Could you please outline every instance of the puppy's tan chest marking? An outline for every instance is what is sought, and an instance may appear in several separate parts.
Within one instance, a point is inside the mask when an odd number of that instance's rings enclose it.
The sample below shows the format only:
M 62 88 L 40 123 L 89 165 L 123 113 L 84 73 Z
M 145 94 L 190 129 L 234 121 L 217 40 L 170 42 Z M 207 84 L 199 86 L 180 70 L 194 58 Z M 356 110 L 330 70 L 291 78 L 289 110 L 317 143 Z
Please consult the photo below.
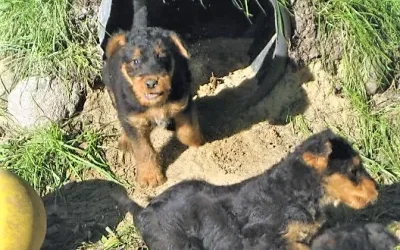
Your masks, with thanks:
M 286 230 L 283 235 L 283 236 L 288 242 L 290 247 L 288 248 L 293 249 L 298 249 L 297 247 L 300 243 L 300 245 L 305 244 L 309 244 L 309 242 L 314 234 L 317 232 L 324 222 L 324 219 L 320 219 L 312 223 L 292 222 L 287 226 Z
M 177 115 L 177 114 L 185 109 L 188 103 L 189 98 L 190 97 L 186 96 L 180 100 L 176 102 L 170 102 L 163 105 L 159 107 L 152 107 L 148 109 L 142 113 L 134 113 L 130 114 L 127 118 L 128 122 L 133 126 L 139 128 L 145 126 L 150 126 L 151 122 L 155 122 L 157 125 L 165 127 L 169 122 L 169 120 Z
M 165 127 L 168 125 L 170 117 L 166 108 L 160 108 L 155 110 L 155 109 L 151 111 L 148 117 L 148 119 L 156 123 L 156 125 L 163 127 Z

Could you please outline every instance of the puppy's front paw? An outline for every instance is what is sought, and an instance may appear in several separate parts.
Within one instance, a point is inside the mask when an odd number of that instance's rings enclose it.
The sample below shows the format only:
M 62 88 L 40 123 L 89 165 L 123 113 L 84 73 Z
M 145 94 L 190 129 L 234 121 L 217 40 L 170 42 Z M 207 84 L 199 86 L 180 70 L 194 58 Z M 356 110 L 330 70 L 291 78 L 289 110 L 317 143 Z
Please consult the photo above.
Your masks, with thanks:
M 118 140 L 118 148 L 124 152 L 130 151 L 132 148 L 132 143 L 131 141 L 125 132 L 122 132 L 122 133 Z
M 137 177 L 136 179 L 139 185 L 143 187 L 151 187 L 153 188 L 158 186 L 164 183 L 166 180 L 165 176 L 162 173 L 161 169 L 157 164 L 153 163 L 143 163 L 142 165 L 141 163 L 137 170 Z

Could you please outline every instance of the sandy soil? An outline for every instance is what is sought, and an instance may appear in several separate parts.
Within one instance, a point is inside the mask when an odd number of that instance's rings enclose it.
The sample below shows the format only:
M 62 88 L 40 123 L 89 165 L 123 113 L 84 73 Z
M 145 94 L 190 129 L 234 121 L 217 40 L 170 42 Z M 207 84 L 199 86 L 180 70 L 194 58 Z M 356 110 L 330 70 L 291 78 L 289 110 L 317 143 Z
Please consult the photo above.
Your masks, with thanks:
M 199 111 L 199 117 L 202 130 L 208 142 L 200 148 L 187 148 L 179 143 L 175 138 L 173 133 L 160 128 L 155 129 L 152 134 L 152 141 L 164 160 L 168 181 L 161 186 L 151 190 L 138 188 L 130 190 L 133 198 L 142 204 L 146 202 L 145 196 L 158 194 L 168 187 L 182 180 L 193 178 L 199 178 L 218 184 L 227 184 L 236 182 L 260 173 L 276 162 L 288 152 L 295 145 L 306 136 L 292 123 L 285 124 L 288 117 L 303 113 L 305 119 L 311 131 L 315 132 L 325 128 L 327 124 L 331 126 L 349 124 L 352 117 L 347 101 L 334 93 L 330 76 L 324 72 L 319 64 L 315 64 L 296 72 L 288 68 L 287 73 L 274 90 L 263 100 L 257 105 L 247 110 L 243 110 L 246 99 L 246 88 L 249 95 L 256 88 L 257 82 L 247 77 L 253 73 L 248 68 L 235 71 L 229 75 L 201 86 L 195 98 Z M 106 157 L 115 173 L 123 179 L 134 184 L 135 172 L 135 161 L 129 154 L 123 155 L 117 147 L 117 138 L 120 132 L 119 124 L 116 118 L 116 113 L 111 104 L 110 99 L 104 91 L 95 91 L 89 94 L 80 119 L 111 136 L 105 146 Z M 240 95 L 234 90 L 240 88 Z M 245 92 L 241 86 L 246 85 Z
M 311 132 L 322 131 L 329 123 L 329 127 L 338 127 L 347 134 L 351 134 L 349 127 L 352 123 L 353 116 L 348 101 L 335 93 L 333 78 L 323 71 L 320 64 L 316 63 L 296 71 L 289 67 L 285 75 L 268 96 L 255 106 L 245 110 L 246 100 L 257 88 L 257 80 L 251 79 L 252 73 L 248 68 L 237 70 L 222 78 L 215 79 L 201 86 L 196 93 L 195 99 L 198 107 L 201 128 L 208 142 L 199 148 L 186 148 L 175 139 L 173 132 L 158 128 L 152 132 L 152 141 L 162 156 L 166 170 L 167 182 L 154 189 L 135 188 L 135 160 L 129 154 L 123 155 L 117 147 L 117 139 L 120 133 L 120 127 L 116 117 L 116 112 L 107 93 L 102 90 L 94 90 L 89 93 L 82 112 L 76 119 L 109 135 L 104 145 L 104 151 L 113 171 L 122 179 L 132 184 L 127 190 L 129 196 L 140 204 L 145 205 L 151 197 L 158 194 L 175 183 L 192 178 L 203 179 L 215 184 L 231 184 L 261 173 L 282 158 L 297 144 L 307 136 L 296 120 L 301 116 Z M 43 249 L 73 249 L 85 242 L 95 242 L 101 239 L 101 235 L 107 234 L 105 227 L 115 228 L 118 224 L 127 222 L 119 212 L 115 203 L 108 194 L 119 187 L 104 181 L 86 181 L 86 183 L 72 183 L 55 194 L 50 194 L 44 198 L 49 217 L 49 232 Z

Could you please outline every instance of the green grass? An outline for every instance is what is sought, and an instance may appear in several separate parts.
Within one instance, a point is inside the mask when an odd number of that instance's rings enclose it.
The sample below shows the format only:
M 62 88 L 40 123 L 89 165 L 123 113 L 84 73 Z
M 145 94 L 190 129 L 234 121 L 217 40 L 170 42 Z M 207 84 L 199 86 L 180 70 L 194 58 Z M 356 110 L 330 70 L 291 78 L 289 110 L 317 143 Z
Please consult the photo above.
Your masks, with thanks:
M 20 0 L 8 0 L 0 2 L 0 29 L 3 33 L 0 37 L 0 58 L 8 58 L 10 65 L 14 70 L 19 80 L 25 77 L 33 75 L 48 75 L 57 77 L 67 83 L 72 80 L 86 83 L 96 76 L 99 72 L 101 60 L 96 49 L 96 38 L 94 33 L 93 22 L 88 19 L 77 20 L 78 13 L 69 0 L 28 0 L 24 1 Z
M 0 58 L 5 59 L 16 75 L 16 80 L 20 80 L 28 76 L 49 76 L 56 77 L 64 83 L 89 83 L 100 73 L 101 59 L 96 47 L 95 25 L 96 21 L 86 17 L 78 18 L 80 9 L 76 7 L 81 1 L 56 0 L 52 1 L 44 0 L 9 0 L 0 2 L 0 28 L 2 32 L 0 39 Z M 49 191 L 63 184 L 69 177 L 80 178 L 83 170 L 89 168 L 97 170 L 108 178 L 114 179 L 100 153 L 99 148 L 101 137 L 93 131 L 86 131 L 79 135 L 71 136 L 55 125 L 49 128 L 27 134 L 21 133 L 17 134 L 6 142 L 0 145 L 0 161 L 4 167 L 12 170 L 33 185 L 35 189 L 42 193 Z M 78 146 L 83 143 L 87 144 L 84 150 Z
M 396 66 L 400 45 L 400 0 L 385 0 L 381 1 L 369 0 L 314 0 L 318 20 L 320 41 L 326 41 L 322 43 L 323 47 L 330 43 L 339 44 L 343 50 L 340 71 L 344 92 L 351 101 L 352 105 L 358 114 L 358 123 L 356 128 L 359 132 L 355 139 L 368 168 L 381 183 L 392 183 L 400 180 L 400 127 L 395 125 L 398 118 L 390 117 L 391 111 L 395 109 L 399 110 L 400 104 L 395 104 L 390 109 L 384 108 L 378 110 L 374 109 L 372 99 L 367 93 L 364 82 L 370 78 L 378 82 L 381 88 L 390 85 L 392 75 L 396 73 Z M 325 54 L 326 61 L 330 62 L 329 54 Z M 338 39 L 334 42 L 333 38 Z
M 87 130 L 79 134 L 73 135 L 68 135 L 66 131 L 55 125 L 52 126 L 29 133 L 26 132 L 17 134 L 1 144 L 0 145 L 0 161 L 3 168 L 8 169 L 15 173 L 30 183 L 40 194 L 44 194 L 59 187 L 72 178 L 79 179 L 83 178 L 84 170 L 93 170 L 98 172 L 108 179 L 113 180 L 118 182 L 115 177 L 110 171 L 103 158 L 100 147 L 103 138 L 96 132 L 91 130 Z
M 288 119 L 292 127 L 293 132 L 300 132 L 303 136 L 307 137 L 312 135 L 312 130 L 310 129 L 309 122 L 305 117 L 305 116 L 301 114 L 293 117 L 291 116 L 288 117 Z
M 106 228 L 108 235 L 103 236 L 99 242 L 93 243 L 85 243 L 77 250 L 90 250 L 101 249 L 105 250 L 126 249 L 135 249 L 146 250 L 148 249 L 142 239 L 139 232 L 137 230 L 131 223 L 121 223 L 121 225 L 113 232 L 110 228 Z
M 252 2 L 249 1 L 251 0 L 231 0 L 233 5 L 240 10 L 241 10 L 250 23 L 252 23 L 251 18 L 255 16 L 251 13 L 254 8 L 259 8 L 257 9 L 261 10 L 265 15 L 266 11 L 265 9 L 259 0 L 252 0 Z M 280 8 L 286 8 L 290 5 L 289 4 L 287 0 L 279 0 L 277 1 L 279 9 Z M 282 24 L 281 15 L 279 11 L 275 9 L 275 12 L 277 16 L 279 24 L 278 25 L 279 28 L 282 29 Z M 250 8 L 251 3 L 254 3 L 257 7 Z M 203 4 L 201 0 L 200 0 L 201 4 Z

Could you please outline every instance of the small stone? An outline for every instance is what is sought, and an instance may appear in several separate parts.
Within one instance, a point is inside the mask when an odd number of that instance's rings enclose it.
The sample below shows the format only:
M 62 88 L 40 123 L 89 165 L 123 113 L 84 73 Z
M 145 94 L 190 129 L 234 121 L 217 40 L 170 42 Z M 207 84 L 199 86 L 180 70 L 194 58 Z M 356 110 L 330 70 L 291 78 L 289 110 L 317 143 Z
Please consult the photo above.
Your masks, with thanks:
M 77 105 L 80 99 L 81 90 L 78 84 L 74 84 L 69 90 L 65 84 L 53 80 L 49 77 L 30 77 L 18 83 L 8 96 L 8 111 L 19 125 L 25 128 L 30 128 L 47 125 L 53 122 L 57 122 L 65 118 L 68 118 L 72 116 L 76 110 Z
M 368 94 L 373 95 L 376 93 L 379 87 L 379 83 L 375 80 L 373 79 L 368 80 L 365 84 L 365 87 Z

